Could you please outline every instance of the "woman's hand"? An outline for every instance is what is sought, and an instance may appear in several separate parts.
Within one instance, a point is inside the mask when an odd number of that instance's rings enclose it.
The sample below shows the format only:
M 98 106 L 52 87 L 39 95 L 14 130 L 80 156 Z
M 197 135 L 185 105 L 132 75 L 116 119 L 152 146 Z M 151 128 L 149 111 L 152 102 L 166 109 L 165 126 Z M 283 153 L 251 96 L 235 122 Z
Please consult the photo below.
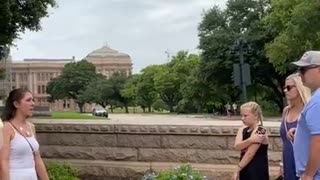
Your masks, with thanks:
M 291 143 L 294 139 L 294 135 L 296 130 L 296 128 L 292 128 L 288 130 L 287 135 L 287 139 L 291 141 Z

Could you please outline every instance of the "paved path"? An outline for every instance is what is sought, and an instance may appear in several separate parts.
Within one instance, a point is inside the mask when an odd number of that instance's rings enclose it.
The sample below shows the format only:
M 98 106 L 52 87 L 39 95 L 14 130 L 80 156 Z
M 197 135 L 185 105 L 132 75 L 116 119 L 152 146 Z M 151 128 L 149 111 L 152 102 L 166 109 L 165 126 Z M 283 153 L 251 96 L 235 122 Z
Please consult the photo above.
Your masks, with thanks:
M 171 115 L 165 114 L 167 115 L 147 114 L 110 114 L 108 119 L 97 120 L 97 119 L 76 120 L 66 119 L 37 119 L 33 122 L 58 123 L 69 123 L 80 124 L 78 123 L 87 124 L 135 124 L 139 125 L 143 124 L 148 125 L 193 125 L 197 126 L 202 125 L 225 126 L 241 126 L 242 122 L 239 117 L 234 117 L 231 120 L 225 117 L 219 116 L 220 117 L 215 117 L 207 115 Z M 270 127 L 279 127 L 280 125 L 279 118 L 266 118 L 263 125 Z

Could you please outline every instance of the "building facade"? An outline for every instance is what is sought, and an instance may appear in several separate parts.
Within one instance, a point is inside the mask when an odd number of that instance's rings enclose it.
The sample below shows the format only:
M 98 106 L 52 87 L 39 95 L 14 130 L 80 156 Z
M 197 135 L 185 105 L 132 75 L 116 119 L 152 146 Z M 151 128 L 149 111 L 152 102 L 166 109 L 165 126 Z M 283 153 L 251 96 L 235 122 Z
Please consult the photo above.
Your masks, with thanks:
M 72 100 L 68 99 L 56 101 L 55 103 L 49 103 L 47 100 L 48 95 L 46 92 L 47 85 L 50 80 L 60 75 L 65 64 L 76 61 L 74 57 L 70 59 L 25 59 L 21 62 L 13 61 L 9 58 L 7 62 L 0 65 L 7 70 L 7 79 L 0 82 L 0 97 L 4 97 L 11 90 L 17 88 L 28 88 L 33 93 L 36 105 L 39 106 L 49 106 L 52 111 L 77 111 L 78 109 L 77 104 Z M 119 52 L 107 46 L 101 48 L 94 51 L 87 55 L 84 59 L 94 64 L 96 68 L 97 73 L 100 73 L 104 75 L 108 78 L 114 73 L 119 72 L 124 73 L 128 76 L 132 74 L 132 61 L 129 55 L 124 53 Z M 91 109 L 90 105 L 85 105 L 85 110 L 90 111 Z

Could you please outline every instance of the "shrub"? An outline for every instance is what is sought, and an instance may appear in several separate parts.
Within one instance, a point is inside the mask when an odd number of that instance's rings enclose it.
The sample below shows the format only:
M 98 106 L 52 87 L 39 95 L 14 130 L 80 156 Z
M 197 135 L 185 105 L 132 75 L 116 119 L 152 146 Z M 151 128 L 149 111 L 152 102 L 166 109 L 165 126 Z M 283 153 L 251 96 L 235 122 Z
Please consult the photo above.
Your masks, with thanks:
M 46 167 L 47 167 L 47 169 L 49 177 L 50 180 L 79 180 L 79 174 L 78 170 L 65 163 L 51 162 L 49 162 Z
M 193 170 L 191 165 L 187 164 L 189 165 L 186 165 L 178 166 L 173 169 L 165 171 L 163 171 L 158 174 L 157 174 L 154 172 L 149 173 L 144 176 L 143 179 L 144 180 L 205 180 L 207 179 L 206 176 L 201 175 L 198 171 Z

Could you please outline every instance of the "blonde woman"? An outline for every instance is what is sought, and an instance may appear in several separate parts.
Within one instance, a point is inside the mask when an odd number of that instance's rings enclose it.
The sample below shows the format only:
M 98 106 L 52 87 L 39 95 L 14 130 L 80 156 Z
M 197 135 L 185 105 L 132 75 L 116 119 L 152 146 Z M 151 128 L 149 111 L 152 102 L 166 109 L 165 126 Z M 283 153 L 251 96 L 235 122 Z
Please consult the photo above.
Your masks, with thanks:
M 280 164 L 280 170 L 284 180 L 297 180 L 300 178 L 296 176 L 296 171 L 294 159 L 293 146 L 294 134 L 297 126 L 297 122 L 305 104 L 308 102 L 311 97 L 310 89 L 304 86 L 303 85 L 301 78 L 298 74 L 292 74 L 286 78 L 285 85 L 283 89 L 284 93 L 285 93 L 288 105 L 285 109 L 284 107 L 282 121 L 280 128 L 280 133 L 283 144 L 282 157 L 283 163 Z
M 234 180 L 269 180 L 268 157 L 267 153 L 268 149 L 268 137 L 265 128 L 262 127 L 263 115 L 260 106 L 255 102 L 248 102 L 240 106 L 240 111 L 242 119 L 244 126 L 239 128 L 236 138 L 235 143 L 235 149 L 241 151 L 240 157 L 240 161 L 234 174 Z

